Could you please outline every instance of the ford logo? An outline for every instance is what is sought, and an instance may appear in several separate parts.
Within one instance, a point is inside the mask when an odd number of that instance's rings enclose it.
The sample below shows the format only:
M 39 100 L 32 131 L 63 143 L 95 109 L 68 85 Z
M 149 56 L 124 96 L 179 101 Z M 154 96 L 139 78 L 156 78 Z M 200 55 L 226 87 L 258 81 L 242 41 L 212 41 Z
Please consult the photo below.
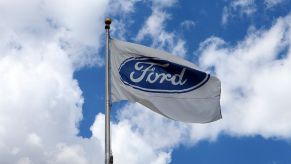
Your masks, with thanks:
M 148 57 L 132 57 L 127 59 L 120 65 L 119 72 L 121 80 L 123 83 L 136 89 L 148 92 L 165 93 L 182 93 L 191 91 L 196 89 L 204 85 L 208 80 L 210 76 L 209 74 L 181 65 L 161 59 Z

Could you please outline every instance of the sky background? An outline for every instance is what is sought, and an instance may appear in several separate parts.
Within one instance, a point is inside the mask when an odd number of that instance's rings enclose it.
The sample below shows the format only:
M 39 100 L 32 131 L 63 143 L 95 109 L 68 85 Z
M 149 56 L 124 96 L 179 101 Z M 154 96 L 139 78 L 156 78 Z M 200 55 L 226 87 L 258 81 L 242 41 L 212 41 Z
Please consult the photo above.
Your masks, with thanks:
M 291 163 L 291 21 L 291 0 L 222 0 L 218 1 L 202 0 L 189 1 L 167 0 L 155 0 L 151 1 L 139 0 L 28 0 L 24 1 L 14 0 L 0 0 L 0 164 L 104 164 L 104 49 L 105 43 L 104 18 L 112 17 L 111 37 L 163 50 L 186 59 L 196 64 L 203 70 L 211 73 L 220 78 L 222 85 L 221 103 L 223 119 L 209 124 L 188 124 L 169 120 L 136 103 L 120 102 L 112 105 L 112 146 L 115 164 L 179 164 L 184 163 L 207 164 L 215 163 L 232 164 L 287 164 Z

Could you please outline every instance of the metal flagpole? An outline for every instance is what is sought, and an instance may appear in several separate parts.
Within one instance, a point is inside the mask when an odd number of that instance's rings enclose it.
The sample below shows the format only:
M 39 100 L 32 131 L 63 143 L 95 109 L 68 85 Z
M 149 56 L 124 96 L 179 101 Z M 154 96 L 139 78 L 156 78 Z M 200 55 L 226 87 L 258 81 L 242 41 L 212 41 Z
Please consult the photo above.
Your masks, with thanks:
M 111 105 L 110 94 L 110 79 L 109 75 L 110 71 L 109 58 L 109 41 L 110 33 L 109 35 L 110 25 L 112 21 L 110 18 L 106 18 L 105 21 L 106 39 L 106 72 L 105 79 L 106 77 L 105 90 L 106 94 L 105 101 L 105 164 L 113 164 L 113 157 L 111 149 L 111 143 L 110 138 L 111 140 L 110 131 L 110 109 Z

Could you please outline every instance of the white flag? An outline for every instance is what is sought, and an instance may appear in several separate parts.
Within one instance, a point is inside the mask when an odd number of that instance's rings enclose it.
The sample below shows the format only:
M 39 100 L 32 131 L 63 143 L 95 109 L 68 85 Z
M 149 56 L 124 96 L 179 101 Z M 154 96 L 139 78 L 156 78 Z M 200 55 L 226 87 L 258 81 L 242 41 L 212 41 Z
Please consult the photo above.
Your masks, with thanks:
M 222 118 L 220 108 L 220 99 L 221 85 L 219 79 L 199 70 L 196 65 L 181 58 L 162 51 L 131 43 L 111 39 L 110 49 L 111 89 L 111 94 L 112 102 L 116 102 L 122 100 L 128 100 L 133 102 L 137 102 L 147 107 L 155 112 L 172 119 L 185 122 L 202 123 L 211 122 Z

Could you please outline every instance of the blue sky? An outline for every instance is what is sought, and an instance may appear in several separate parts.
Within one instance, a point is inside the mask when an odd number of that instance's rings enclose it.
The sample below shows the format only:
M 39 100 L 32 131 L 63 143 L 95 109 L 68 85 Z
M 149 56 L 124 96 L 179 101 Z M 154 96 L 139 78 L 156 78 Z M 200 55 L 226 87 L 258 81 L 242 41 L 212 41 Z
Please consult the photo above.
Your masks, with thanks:
M 112 38 L 129 41 L 169 52 L 197 64 L 200 68 L 217 76 L 222 82 L 222 95 L 221 102 L 223 119 L 209 124 L 188 124 L 169 120 L 152 112 L 139 104 L 123 101 L 112 105 L 112 148 L 116 163 L 142 163 L 167 164 L 193 163 L 202 164 L 208 163 L 239 164 L 286 164 L 291 162 L 291 126 L 290 122 L 291 116 L 290 102 L 291 94 L 291 2 L 287 0 L 223 0 L 219 1 L 201 0 L 192 1 L 162 0 L 145 1 L 139 0 L 123 0 L 119 1 L 107 0 L 46 1 L 30 0 L 24 3 L 14 0 L 10 2 L 0 2 L 0 17 L 3 21 L 0 25 L 0 103 L 0 163 L 13 164 L 53 163 L 58 164 L 84 164 L 103 163 L 104 141 L 104 60 L 105 50 L 104 17 L 113 18 L 111 29 Z

